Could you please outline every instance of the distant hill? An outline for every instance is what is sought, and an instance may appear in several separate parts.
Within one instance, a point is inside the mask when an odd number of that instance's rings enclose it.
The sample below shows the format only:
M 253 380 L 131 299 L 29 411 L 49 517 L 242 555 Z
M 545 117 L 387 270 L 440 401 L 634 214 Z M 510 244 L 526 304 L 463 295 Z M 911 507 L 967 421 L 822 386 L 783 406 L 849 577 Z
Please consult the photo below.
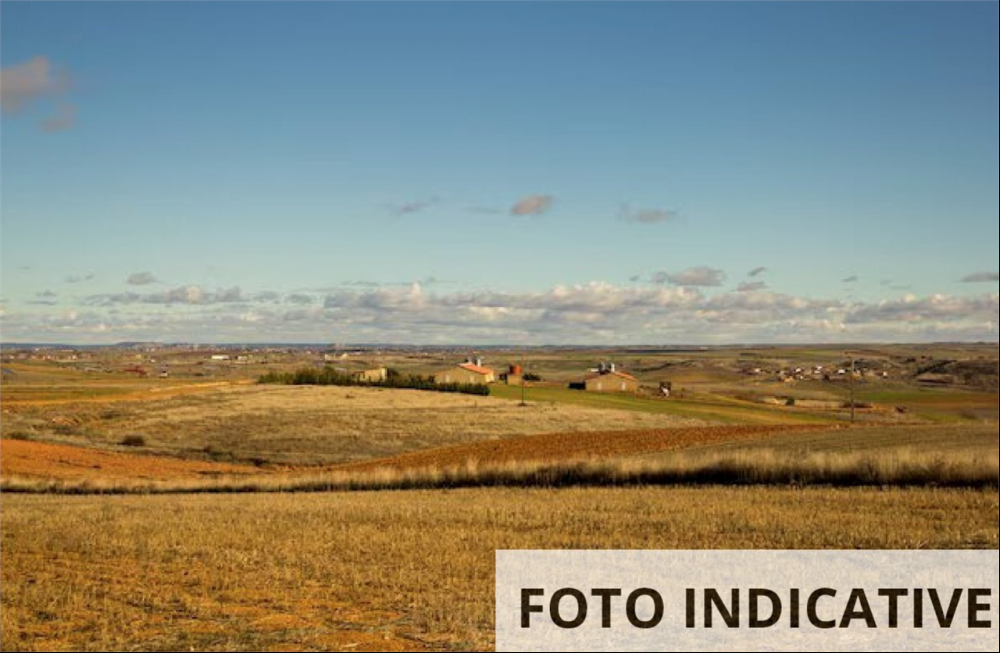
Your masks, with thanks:
M 932 366 L 920 370 L 916 377 L 917 381 L 925 385 L 952 386 L 959 386 L 981 390 L 994 391 L 998 390 L 998 375 L 1000 375 L 1000 363 L 995 360 L 983 360 L 979 361 L 943 361 Z

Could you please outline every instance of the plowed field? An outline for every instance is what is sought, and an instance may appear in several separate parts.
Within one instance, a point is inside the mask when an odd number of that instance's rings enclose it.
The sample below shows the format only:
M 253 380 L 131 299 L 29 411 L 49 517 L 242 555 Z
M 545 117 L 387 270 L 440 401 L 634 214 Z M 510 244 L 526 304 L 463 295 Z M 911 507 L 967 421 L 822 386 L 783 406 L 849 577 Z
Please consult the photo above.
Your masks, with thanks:
M 471 461 L 496 463 L 561 461 L 600 458 L 612 458 L 657 453 L 724 443 L 759 440 L 780 435 L 832 430 L 830 426 L 725 426 L 721 427 L 699 427 L 655 430 L 552 434 L 480 443 L 412 453 L 393 458 L 337 467 L 338 471 L 363 471 L 377 469 L 416 469 L 452 467 L 463 465 Z
M 223 475 L 241 475 L 261 473 L 254 467 L 174 459 L 162 457 L 144 456 L 82 448 L 11 440 L 0 443 L 0 476 L 60 480 L 171 480 L 192 479 Z
M 310 467 L 262 468 L 230 464 L 182 460 L 157 456 L 148 456 L 67 446 L 8 440 L 0 443 L 0 476 L 32 479 L 114 481 L 135 480 L 184 480 L 226 475 L 231 476 L 269 474 L 314 474 L 321 469 L 361 472 L 377 469 L 414 469 L 461 466 L 471 461 L 494 463 L 571 460 L 636 456 L 725 443 L 746 442 L 829 429 L 830 427 L 744 426 L 740 427 L 708 427 L 588 433 L 564 433 L 518 438 L 429 450 L 355 464 L 325 468 Z

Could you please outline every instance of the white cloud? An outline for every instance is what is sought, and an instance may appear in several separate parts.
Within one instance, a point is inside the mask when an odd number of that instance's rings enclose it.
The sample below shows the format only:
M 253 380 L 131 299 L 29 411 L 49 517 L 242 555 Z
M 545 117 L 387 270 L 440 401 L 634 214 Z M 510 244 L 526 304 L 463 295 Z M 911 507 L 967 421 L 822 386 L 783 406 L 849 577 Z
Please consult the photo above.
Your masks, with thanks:
M 659 272 L 654 275 L 653 279 L 654 283 L 696 288 L 701 287 L 719 287 L 725 283 L 727 276 L 724 271 L 707 267 L 695 267 L 676 273 Z
M 533 195 L 521 199 L 510 209 L 510 213 L 515 216 L 539 216 L 549 211 L 554 203 L 554 198 L 549 195 Z
M 504 210 L 499 208 L 494 207 L 480 206 L 472 206 L 474 207 L 469 207 L 469 211 L 480 214 L 485 215 L 503 215 L 508 212 Z
M 126 283 L 133 286 L 147 286 L 158 282 L 156 278 L 151 272 L 140 272 L 138 273 L 133 273 L 127 278 Z
M 43 118 L 39 123 L 39 127 L 44 131 L 51 133 L 67 130 L 74 127 L 77 109 L 74 104 L 58 100 L 66 94 L 71 86 L 71 81 L 67 71 L 56 68 L 46 56 L 37 56 L 29 60 L 0 70 L 0 110 L 9 114 L 18 114 L 36 104 L 46 101 L 59 101 L 55 114 Z
M 282 294 L 274 291 L 261 291 L 252 296 L 252 302 L 264 303 L 277 304 L 282 302 L 284 298 Z
M 897 300 L 885 300 L 871 304 L 858 304 L 851 308 L 846 318 L 846 322 L 857 324 L 880 323 L 908 323 L 919 324 L 935 321 L 949 322 L 959 320 L 970 320 L 977 319 L 981 322 L 997 321 L 998 309 L 998 295 L 984 295 L 977 297 L 957 297 L 945 295 L 934 295 L 927 297 L 920 297 L 911 294 Z
M 978 272 L 966 276 L 962 280 L 963 283 L 997 283 L 1000 279 L 1000 274 L 989 272 Z
M 44 56 L 37 56 L 27 61 L 0 70 L 0 107 L 7 112 L 16 113 L 33 103 L 41 99 L 60 95 L 67 90 L 69 82 L 67 77 L 56 72 L 50 60 Z
M 76 123 L 77 107 L 69 103 L 61 103 L 58 108 L 56 114 L 43 119 L 39 125 L 42 130 L 48 133 L 56 133 L 72 129 Z
M 407 202 L 393 208 L 393 212 L 398 216 L 402 216 L 420 213 L 440 203 L 440 198 L 434 197 L 429 199 Z
M 246 303 L 252 300 L 245 296 L 239 286 L 215 291 L 209 291 L 194 285 L 181 287 L 165 291 L 146 294 L 130 293 L 95 295 L 86 298 L 85 303 L 90 306 L 100 306 L 107 307 L 119 305 L 133 305 L 137 304 L 160 305 L 204 305 Z
M 623 205 L 619 213 L 619 219 L 624 222 L 643 225 L 663 224 L 674 220 L 678 214 L 676 211 L 654 208 L 646 208 L 634 209 L 628 205 Z
M 739 285 L 736 292 L 747 293 L 759 292 L 767 289 L 768 287 L 767 283 L 763 282 L 744 282 Z

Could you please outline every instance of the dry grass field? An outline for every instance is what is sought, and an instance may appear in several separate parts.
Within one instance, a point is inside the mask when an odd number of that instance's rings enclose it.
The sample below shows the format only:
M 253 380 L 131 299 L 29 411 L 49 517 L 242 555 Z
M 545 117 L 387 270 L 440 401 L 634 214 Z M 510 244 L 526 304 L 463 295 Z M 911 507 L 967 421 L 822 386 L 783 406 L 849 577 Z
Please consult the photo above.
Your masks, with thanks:
M 253 381 L 247 378 L 220 380 L 183 379 L 179 380 L 144 378 L 122 373 L 87 373 L 72 366 L 53 363 L 6 363 L 3 368 L 17 375 L 4 381 L 3 388 L 3 399 L 9 405 L 55 406 L 69 404 L 146 401 L 152 398 L 167 398 L 201 393 L 232 385 L 249 384 Z
M 455 446 L 428 449 L 386 458 L 329 466 L 256 466 L 187 460 L 165 456 L 18 440 L 0 440 L 0 475 L 5 479 L 14 478 L 65 481 L 168 481 L 225 476 L 237 477 L 281 474 L 291 476 L 321 472 L 361 472 L 389 469 L 421 469 L 463 466 L 469 463 L 567 462 L 643 455 L 722 443 L 763 440 L 787 433 L 803 434 L 822 427 L 677 427 L 668 429 L 598 432 L 573 432 L 508 438 Z
M 726 441 L 692 446 L 687 449 L 715 454 L 731 454 L 771 452 L 802 456 L 813 454 L 854 455 L 882 455 L 888 453 L 908 454 L 913 453 L 944 458 L 965 456 L 997 461 L 1000 455 L 1000 429 L 996 421 L 981 424 L 921 426 L 867 426 L 862 428 L 822 429 L 796 429 L 775 433 L 773 437 Z M 660 457 L 655 451 L 641 458 L 654 461 Z
M 707 427 L 631 432 L 553 434 L 423 451 L 369 462 L 327 467 L 249 467 L 113 453 L 55 445 L 9 441 L 2 444 L 0 490 L 9 494 L 116 495 L 139 494 L 300 493 L 512 487 L 525 488 L 702 486 L 763 486 L 997 488 L 1000 472 L 995 428 L 927 427 L 913 432 L 909 427 L 837 429 L 775 426 L 771 427 Z
M 580 392 L 559 386 L 543 385 L 530 388 L 528 395 L 531 402 L 554 405 L 563 405 L 641 413 L 650 413 L 727 424 L 742 425 L 751 424 L 758 425 L 833 424 L 843 420 L 844 411 L 819 412 L 810 410 L 779 409 L 728 396 L 700 392 L 696 394 L 690 393 L 681 401 L 668 401 L 642 396 Z M 520 398 L 520 388 L 507 386 L 497 386 L 494 390 L 495 396 L 514 400 Z M 886 416 L 875 416 L 882 420 Z
M 708 489 L 494 490 L 354 494 L 101 498 L 3 497 L 1 517 L 2 651 L 394 651 L 491 650 L 495 549 L 732 549 L 914 549 L 997 548 L 998 498 L 996 491 L 868 490 Z
M 521 407 L 517 402 L 494 398 L 367 388 L 257 386 L 236 385 L 161 400 L 154 392 L 143 402 L 68 403 L 39 405 L 11 402 L 4 407 L 3 436 L 118 450 L 127 437 L 141 438 L 143 453 L 229 462 L 316 465 L 347 463 L 394 456 L 412 451 L 545 433 L 660 429 L 704 423 L 667 414 L 542 403 Z

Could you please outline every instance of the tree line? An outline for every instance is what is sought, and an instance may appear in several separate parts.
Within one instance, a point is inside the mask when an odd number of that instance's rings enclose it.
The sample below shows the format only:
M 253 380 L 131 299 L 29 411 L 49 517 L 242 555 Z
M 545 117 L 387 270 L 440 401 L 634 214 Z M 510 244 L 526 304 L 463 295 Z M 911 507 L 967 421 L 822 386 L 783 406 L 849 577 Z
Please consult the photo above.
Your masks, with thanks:
M 358 387 L 374 387 L 394 389 L 404 389 L 484 396 L 490 396 L 489 385 L 457 383 L 437 383 L 433 376 L 406 375 L 394 370 L 389 370 L 386 379 L 381 381 L 369 381 L 352 374 L 342 372 L 330 367 L 320 368 L 304 368 L 294 372 L 283 373 L 272 372 L 259 377 L 260 384 L 272 384 L 302 386 L 310 385 L 321 386 Z

